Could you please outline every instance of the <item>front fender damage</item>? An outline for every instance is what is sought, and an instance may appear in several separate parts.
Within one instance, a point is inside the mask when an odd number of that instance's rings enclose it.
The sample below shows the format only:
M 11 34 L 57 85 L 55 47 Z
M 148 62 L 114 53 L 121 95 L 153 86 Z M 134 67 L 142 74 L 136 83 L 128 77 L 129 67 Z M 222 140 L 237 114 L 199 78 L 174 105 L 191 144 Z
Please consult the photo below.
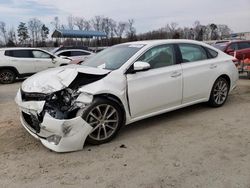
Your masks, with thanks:
M 66 152 L 75 151 L 83 149 L 84 144 L 87 137 L 89 135 L 93 128 L 81 117 L 81 113 L 77 113 L 76 117 L 68 119 L 57 119 L 53 117 L 47 112 L 44 113 L 43 119 L 39 126 L 40 126 L 39 132 L 33 129 L 31 125 L 27 121 L 22 114 L 25 113 L 31 116 L 38 116 L 44 109 L 45 105 L 45 101 L 22 101 L 21 95 L 19 90 L 15 99 L 16 102 L 19 106 L 21 112 L 21 122 L 25 129 L 33 136 L 41 141 L 44 146 L 54 151 L 59 152 Z M 75 101 L 75 105 L 82 107 L 92 102 L 93 96 L 85 93 L 81 93 Z
M 72 151 L 81 150 L 83 147 L 86 139 L 89 134 L 93 128 L 84 120 L 79 116 L 75 118 L 67 120 L 61 120 L 55 119 L 52 117 L 47 113 L 46 113 L 43 121 L 41 124 L 41 129 L 46 132 L 52 133 L 52 135 L 48 136 L 47 139 L 41 139 L 42 144 L 48 148 L 54 151 L 59 152 L 68 152 Z M 53 137 L 57 137 L 61 140 L 57 143 L 53 142 Z

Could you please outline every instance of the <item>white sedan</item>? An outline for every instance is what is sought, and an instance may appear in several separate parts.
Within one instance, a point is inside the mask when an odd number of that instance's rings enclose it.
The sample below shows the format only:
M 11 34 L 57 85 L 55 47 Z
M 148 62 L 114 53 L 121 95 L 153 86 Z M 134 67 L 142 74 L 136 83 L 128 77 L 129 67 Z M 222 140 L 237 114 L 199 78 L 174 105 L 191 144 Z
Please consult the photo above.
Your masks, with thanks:
M 63 58 L 67 58 L 73 60 L 84 61 L 89 57 L 92 55 L 93 55 L 95 54 L 91 52 L 86 50 L 78 49 L 64 49 L 66 50 L 61 50 L 55 53 L 55 55 L 56 55 Z
M 92 144 L 101 144 L 109 141 L 114 138 L 122 125 L 127 124 L 156 115 L 198 103 L 207 102 L 214 107 L 222 106 L 226 102 L 229 92 L 235 87 L 238 76 L 238 72 L 230 56 L 210 46 L 200 42 L 187 40 L 156 40 L 152 41 L 142 41 L 122 44 L 114 46 L 103 51 L 91 58 L 82 65 L 75 65 L 57 68 L 38 73 L 24 81 L 16 97 L 16 103 L 20 106 L 22 124 L 29 133 L 41 141 L 47 148 L 59 152 L 73 151 L 82 149 L 85 142 Z

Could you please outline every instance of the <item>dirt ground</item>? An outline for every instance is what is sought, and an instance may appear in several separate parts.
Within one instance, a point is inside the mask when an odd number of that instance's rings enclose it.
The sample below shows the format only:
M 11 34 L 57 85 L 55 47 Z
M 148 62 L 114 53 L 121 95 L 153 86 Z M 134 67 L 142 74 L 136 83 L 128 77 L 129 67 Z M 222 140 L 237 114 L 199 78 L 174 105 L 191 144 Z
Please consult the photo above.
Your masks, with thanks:
M 13 99 L 21 82 L 9 85 L 0 85 L 0 187 L 86 187 L 115 188 L 126 187 L 131 188 L 135 187 L 144 188 L 192 187 L 197 188 L 201 187 L 216 188 L 250 188 L 250 80 L 242 79 L 238 81 L 238 87 L 231 93 L 226 104 L 220 108 L 210 108 L 203 104 L 196 105 L 141 121 L 124 127 L 115 139 L 109 143 L 99 146 L 87 146 L 81 151 L 70 153 L 59 154 L 46 149 L 42 144 L 27 133 L 21 125 L 19 119 L 19 113 Z

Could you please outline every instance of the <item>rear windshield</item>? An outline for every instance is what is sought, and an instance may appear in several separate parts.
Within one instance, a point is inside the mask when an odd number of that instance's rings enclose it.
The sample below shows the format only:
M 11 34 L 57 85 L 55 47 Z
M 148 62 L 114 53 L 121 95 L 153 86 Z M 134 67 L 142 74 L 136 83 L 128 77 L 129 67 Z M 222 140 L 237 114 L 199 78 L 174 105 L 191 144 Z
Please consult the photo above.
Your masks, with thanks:
M 227 42 L 225 43 L 219 43 L 212 45 L 214 47 L 222 51 L 225 51 L 226 47 L 228 43 Z

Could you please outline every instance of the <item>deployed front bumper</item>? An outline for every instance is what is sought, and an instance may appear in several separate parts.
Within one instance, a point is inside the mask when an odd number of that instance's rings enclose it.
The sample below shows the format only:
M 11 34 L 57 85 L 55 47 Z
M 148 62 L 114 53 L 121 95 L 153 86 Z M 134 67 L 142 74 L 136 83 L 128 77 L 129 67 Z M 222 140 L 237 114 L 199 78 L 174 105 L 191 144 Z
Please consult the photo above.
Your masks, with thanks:
M 19 106 L 21 113 L 21 122 L 25 129 L 33 136 L 41 141 L 43 145 L 52 150 L 58 152 L 68 152 L 72 151 L 81 150 L 87 137 L 93 128 L 84 120 L 80 116 L 70 119 L 65 119 L 61 120 L 53 118 L 46 112 L 43 118 L 43 121 L 37 125 L 34 117 L 36 117 L 38 112 L 39 114 L 42 110 L 45 102 L 39 101 L 32 101 L 24 102 L 22 101 L 20 91 L 16 95 L 16 102 Z

